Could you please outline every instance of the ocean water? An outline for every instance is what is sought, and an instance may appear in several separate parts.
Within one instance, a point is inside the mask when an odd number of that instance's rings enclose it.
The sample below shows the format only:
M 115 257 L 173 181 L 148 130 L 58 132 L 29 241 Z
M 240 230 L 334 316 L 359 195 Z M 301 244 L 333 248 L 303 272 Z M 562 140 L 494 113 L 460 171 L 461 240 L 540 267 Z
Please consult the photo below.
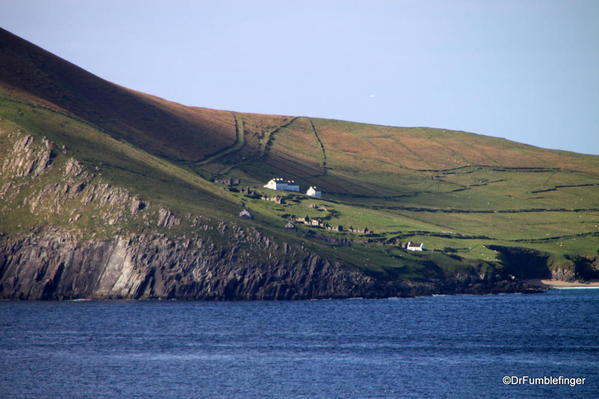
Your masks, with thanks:
M 536 295 L 444 296 L 407 299 L 364 300 L 360 299 L 283 302 L 207 302 L 148 301 L 0 302 L 0 398 L 395 398 L 599 398 L 599 290 L 555 290 Z M 503 376 L 586 378 L 583 385 L 504 385 Z

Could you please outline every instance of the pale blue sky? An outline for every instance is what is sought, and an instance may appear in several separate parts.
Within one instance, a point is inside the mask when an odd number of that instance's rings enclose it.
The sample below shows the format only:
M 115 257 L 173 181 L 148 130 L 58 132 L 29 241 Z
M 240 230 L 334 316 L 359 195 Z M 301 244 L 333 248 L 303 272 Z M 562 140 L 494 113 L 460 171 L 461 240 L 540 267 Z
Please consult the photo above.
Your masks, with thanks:
M 0 26 L 112 82 L 189 105 L 250 112 L 313 116 L 398 126 L 427 126 L 462 130 L 500 137 L 543 147 L 599 154 L 599 0 L 436 0 L 242 1 L 0 0 Z

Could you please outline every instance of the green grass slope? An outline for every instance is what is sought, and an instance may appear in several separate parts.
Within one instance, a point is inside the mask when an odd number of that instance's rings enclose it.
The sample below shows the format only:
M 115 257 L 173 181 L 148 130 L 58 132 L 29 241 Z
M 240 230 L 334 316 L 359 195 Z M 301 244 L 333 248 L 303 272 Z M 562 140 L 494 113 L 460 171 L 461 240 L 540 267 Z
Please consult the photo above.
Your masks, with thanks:
M 105 81 L 5 31 L 0 32 L 0 112 L 3 122 L 67 147 L 71 154 L 117 186 L 125 187 L 141 197 L 178 211 L 249 223 L 287 240 L 301 241 L 321 252 L 375 272 L 394 273 L 409 278 L 431 278 L 431 262 L 449 270 L 507 260 L 496 248 L 506 247 L 527 248 L 543 255 L 549 268 L 574 268 L 577 257 L 596 257 L 599 249 L 599 157 L 538 148 L 503 139 L 441 129 L 389 127 L 313 118 L 236 113 L 184 106 L 121 87 Z M 261 186 L 269 179 L 277 176 L 295 179 L 304 189 L 315 184 L 324 192 L 322 200 L 295 194 L 270 192 Z M 296 231 L 286 231 L 281 227 L 290 220 L 306 216 L 346 230 L 341 232 L 297 224 Z M 402 251 L 400 243 L 410 241 L 424 242 L 428 249 L 422 256 Z M 237 218 L 241 201 L 257 215 L 256 220 L 246 222 Z M 281 195 L 282 204 L 264 200 L 261 196 Z M 364 234 L 365 227 L 375 233 Z
M 235 120 L 230 112 L 185 107 L 156 97 L 130 90 L 106 81 L 0 28 L 0 58 L 2 62 L 0 69 L 0 83 L 5 90 L 22 97 L 29 97 L 49 107 L 69 114 L 92 124 L 116 138 L 126 140 L 152 153 L 167 157 L 196 160 L 232 143 L 235 138 Z

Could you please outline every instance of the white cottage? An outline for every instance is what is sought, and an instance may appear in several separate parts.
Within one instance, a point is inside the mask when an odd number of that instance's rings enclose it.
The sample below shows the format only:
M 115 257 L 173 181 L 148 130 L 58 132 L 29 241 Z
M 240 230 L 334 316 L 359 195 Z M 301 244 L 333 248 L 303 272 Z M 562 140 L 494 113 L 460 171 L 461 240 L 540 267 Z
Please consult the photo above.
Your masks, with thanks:
M 422 243 L 418 244 L 414 243 L 413 244 L 410 240 L 407 244 L 406 249 L 409 251 L 423 251 L 424 247 L 424 244 Z
M 292 180 L 288 180 L 281 178 L 273 178 L 266 185 L 262 186 L 269 189 L 276 190 L 290 191 L 299 192 L 301 187 Z
M 317 189 L 318 188 L 314 186 L 310 186 L 308 190 L 306 191 L 306 195 L 311 197 L 320 198 L 321 198 L 321 191 Z

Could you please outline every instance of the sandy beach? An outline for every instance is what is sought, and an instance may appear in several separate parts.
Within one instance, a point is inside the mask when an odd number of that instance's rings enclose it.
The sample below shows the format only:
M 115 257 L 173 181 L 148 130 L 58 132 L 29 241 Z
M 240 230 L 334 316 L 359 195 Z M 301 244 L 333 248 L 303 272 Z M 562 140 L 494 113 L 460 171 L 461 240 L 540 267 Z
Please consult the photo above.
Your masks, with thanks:
M 533 279 L 525 281 L 532 286 L 545 288 L 558 289 L 562 289 L 595 288 L 599 288 L 599 280 L 586 281 L 584 282 L 580 281 L 568 282 L 559 280 L 547 279 Z

